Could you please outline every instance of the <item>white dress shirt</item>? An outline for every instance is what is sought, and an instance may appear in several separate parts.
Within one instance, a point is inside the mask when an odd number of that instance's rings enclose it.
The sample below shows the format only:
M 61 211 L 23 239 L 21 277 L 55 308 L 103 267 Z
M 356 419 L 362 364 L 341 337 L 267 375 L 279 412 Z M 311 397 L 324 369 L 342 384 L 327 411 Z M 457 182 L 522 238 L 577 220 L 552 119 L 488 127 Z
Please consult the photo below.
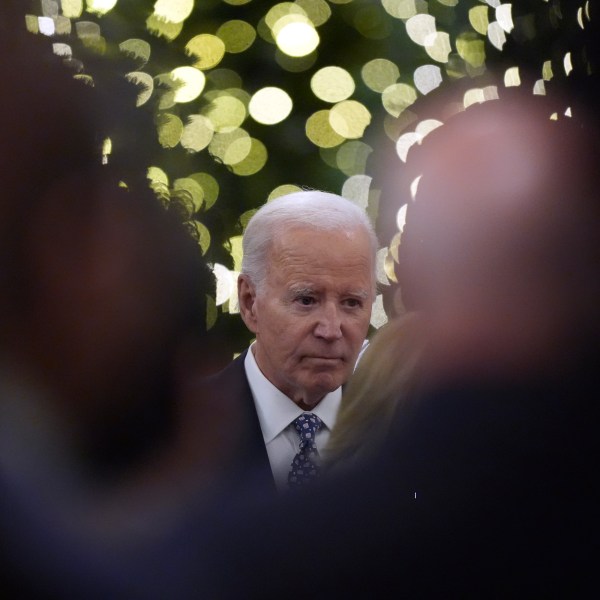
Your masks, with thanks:
M 244 364 L 247 377 L 254 401 L 277 490 L 281 492 L 288 489 L 287 479 L 293 459 L 299 448 L 300 438 L 292 423 L 295 419 L 306 412 L 273 385 L 262 373 L 255 360 L 251 346 L 246 355 Z M 320 452 L 326 445 L 336 419 L 341 400 L 341 386 L 325 396 L 314 408 L 311 412 L 319 417 L 323 423 L 323 427 L 318 431 L 315 440 L 317 448 Z

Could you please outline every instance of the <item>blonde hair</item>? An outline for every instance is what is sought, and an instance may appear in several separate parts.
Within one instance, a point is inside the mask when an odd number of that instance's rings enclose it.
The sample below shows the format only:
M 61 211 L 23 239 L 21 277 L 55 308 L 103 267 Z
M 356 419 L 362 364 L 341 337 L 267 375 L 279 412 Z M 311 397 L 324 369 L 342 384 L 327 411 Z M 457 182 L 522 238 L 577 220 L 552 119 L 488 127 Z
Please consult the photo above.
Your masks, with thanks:
M 413 377 L 425 344 L 422 328 L 422 318 L 418 312 L 411 312 L 393 319 L 377 331 L 345 388 L 338 416 L 327 446 L 322 453 L 325 465 L 337 469 L 338 465 L 351 465 L 373 454 L 379 447 L 388 433 L 394 415 L 410 397 Z

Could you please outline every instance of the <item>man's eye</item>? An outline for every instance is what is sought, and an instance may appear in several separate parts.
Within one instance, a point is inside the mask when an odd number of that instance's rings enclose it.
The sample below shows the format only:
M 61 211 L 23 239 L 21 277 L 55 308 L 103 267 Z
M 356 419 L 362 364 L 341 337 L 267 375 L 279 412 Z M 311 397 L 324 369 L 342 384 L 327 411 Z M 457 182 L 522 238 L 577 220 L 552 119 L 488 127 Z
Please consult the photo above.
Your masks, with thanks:
M 362 306 L 362 301 L 358 299 L 354 298 L 350 298 L 345 301 L 346 306 L 350 308 L 357 308 Z
M 297 302 L 304 306 L 309 306 L 313 304 L 314 302 L 314 298 L 309 296 L 302 296 L 297 298 Z

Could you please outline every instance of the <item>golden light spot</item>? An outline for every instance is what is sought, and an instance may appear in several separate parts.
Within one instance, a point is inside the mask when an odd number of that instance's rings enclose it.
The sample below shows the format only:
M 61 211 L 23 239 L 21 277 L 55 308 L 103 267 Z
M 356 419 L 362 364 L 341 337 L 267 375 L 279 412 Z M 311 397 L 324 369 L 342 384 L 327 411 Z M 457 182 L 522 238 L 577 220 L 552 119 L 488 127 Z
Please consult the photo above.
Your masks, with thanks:
M 568 76 L 571 72 L 573 69 L 571 55 L 571 53 L 569 52 L 565 54 L 563 63 L 564 65 L 565 74 Z
M 437 88 L 442 82 L 442 77 L 441 70 L 438 66 L 432 65 L 423 65 L 416 69 L 413 76 L 413 80 L 417 89 L 424 95 Z
M 251 100 L 251 96 L 246 90 L 238 88 L 230 88 L 220 91 L 215 91 L 207 93 L 206 96 L 208 99 L 212 101 L 213 97 L 211 94 L 215 94 L 214 98 L 222 96 L 227 95 L 231 96 L 239 100 L 244 106 L 247 113 L 247 108 Z
M 408 153 L 410 149 L 415 143 L 419 143 L 422 139 L 422 135 L 415 131 L 413 132 L 408 132 L 401 135 L 398 139 L 395 146 L 396 152 L 401 161 L 406 162 Z
M 256 38 L 256 30 L 247 22 L 240 20 L 232 20 L 226 22 L 219 27 L 216 34 L 223 42 L 225 46 L 225 51 L 231 53 L 235 54 L 243 52 L 249 48 L 254 42 Z
M 499 50 L 501 50 L 506 42 L 506 37 L 505 32 L 497 21 L 493 21 L 488 27 L 487 35 L 489 40 L 491 44 Z
M 415 129 L 416 132 L 420 134 L 423 138 L 433 131 L 444 124 L 442 122 L 436 119 L 425 119 L 419 123 Z
M 276 28 L 278 23 L 282 18 L 289 17 L 293 15 L 297 15 L 305 21 L 308 19 L 306 11 L 297 3 L 287 2 L 283 2 L 272 6 L 264 17 L 264 21 L 267 27 L 275 33 L 274 29 Z M 283 26 L 284 22 L 279 25 Z
M 53 43 L 52 46 L 53 53 L 58 56 L 66 58 L 72 58 L 72 51 L 71 47 L 67 44 L 61 43 Z
M 415 201 L 417 192 L 418 192 L 418 188 L 422 175 L 419 175 L 411 182 L 410 187 L 411 198 L 414 202 Z M 403 225 L 401 229 L 402 231 L 403 227 Z
M 448 33 L 444 32 L 437 32 L 427 37 L 425 45 L 425 49 L 428 55 L 434 60 L 444 63 L 448 62 L 448 57 L 451 51 L 450 38 Z
M 229 238 L 228 243 L 230 251 L 230 254 L 233 260 L 233 270 L 238 273 L 241 269 L 243 254 L 243 235 L 238 235 Z
M 78 37 L 82 40 L 86 38 L 96 38 L 100 37 L 101 33 L 100 26 L 96 23 L 89 21 L 78 21 L 75 26 L 76 33 Z
M 371 316 L 370 320 L 370 324 L 376 329 L 378 329 L 387 323 L 388 319 L 384 308 L 382 295 L 378 294 L 372 306 Z
M 391 247 L 391 245 L 386 255 L 384 266 L 385 272 L 388 279 L 391 282 L 397 283 L 395 272 L 395 267 Z M 397 237 L 401 237 L 397 234 L 395 235 L 392 241 Z
M 407 20 L 405 24 L 407 33 L 412 41 L 422 46 L 426 46 L 427 39 L 436 34 L 435 18 L 433 16 L 426 14 L 417 14 Z
M 546 81 L 550 81 L 553 77 L 553 72 L 552 65 L 550 60 L 543 62 L 542 73 L 543 79 Z
M 269 201 L 281 196 L 298 191 L 303 190 L 300 186 L 292 184 L 283 184 L 273 189 L 268 196 L 267 201 Z M 252 210 L 253 215 L 257 210 Z M 243 222 L 242 224 L 244 227 L 245 225 Z
M 189 177 L 198 183 L 202 187 L 204 200 L 204 205 L 206 210 L 210 209 L 215 203 L 219 194 L 219 185 L 216 179 L 212 175 L 202 172 L 190 174 Z
M 108 158 L 112 152 L 112 140 L 108 137 L 104 139 L 102 147 L 102 164 L 107 164 L 108 162 Z
M 352 201 L 363 209 L 367 209 L 370 187 L 372 181 L 371 177 L 363 174 L 350 176 L 344 183 L 342 187 L 342 196 Z
M 36 35 L 40 33 L 40 29 L 39 22 L 40 17 L 33 15 L 25 15 L 25 25 L 26 29 L 29 33 L 36 34 Z
M 488 101 L 498 99 L 498 92 L 496 86 L 488 86 L 484 88 L 474 88 L 466 91 L 463 97 L 463 102 L 464 108 L 468 108 L 471 105 Z
M 238 163 L 232 166 L 232 171 L 239 176 L 250 176 L 260 171 L 266 164 L 268 157 L 268 153 L 266 148 L 262 142 L 254 138 L 251 138 L 251 149 L 245 159 Z
M 564 115 L 568 117 L 572 117 L 572 111 L 571 107 L 567 107 L 567 108 L 564 113 Z
M 293 57 L 300 57 L 308 55 L 316 49 L 320 41 L 318 33 L 308 19 L 303 20 L 291 19 L 287 16 L 278 21 L 274 28 L 276 42 L 279 49 L 286 54 Z M 286 21 L 281 27 L 279 23 Z
M 533 94 L 536 95 L 545 95 L 546 93 L 544 81 L 540 79 L 536 81 L 533 87 Z
M 381 93 L 388 87 L 396 82 L 400 75 L 399 67 L 391 61 L 387 59 L 373 59 L 365 64 L 361 70 L 361 76 L 365 84 L 372 90 L 376 92 Z
M 330 110 L 329 119 L 332 129 L 342 136 L 347 139 L 354 139 L 362 137 L 366 128 L 370 123 L 371 119 L 371 115 L 367 108 L 359 102 L 351 100 L 347 100 L 337 104 Z
M 236 129 L 229 132 L 215 134 L 208 148 L 212 156 L 218 158 L 221 163 L 230 165 L 240 162 L 247 157 L 251 149 L 251 139 L 248 133 L 242 129 Z
M 350 73 L 341 67 L 333 66 L 329 66 L 321 69 L 316 72 L 311 79 L 310 84 L 313 93 L 320 99 L 326 102 L 335 103 L 345 100 L 351 96 L 355 89 L 355 83 Z
M 468 15 L 470 24 L 476 32 L 482 35 L 487 35 L 487 31 L 489 24 L 488 7 L 484 6 L 477 6 L 470 9 Z
M 204 197 L 204 193 L 202 188 L 193 178 L 179 178 L 174 181 L 173 187 L 175 191 L 182 191 L 186 193 L 192 204 L 193 212 L 197 212 L 201 208 Z
M 174 101 L 178 103 L 187 103 L 197 98 L 201 93 L 205 85 L 205 75 L 195 67 L 185 66 L 175 68 L 171 72 L 171 76 L 177 85 L 174 91 Z
M 55 17 L 55 31 L 56 35 L 69 35 L 72 29 L 72 25 L 71 20 L 67 18 L 62 16 Z
M 150 58 L 151 52 L 151 45 L 144 40 L 132 38 L 125 41 L 119 44 L 119 49 L 125 54 L 140 62 L 140 66 L 146 64 Z
M 87 11 L 91 13 L 95 13 L 101 15 L 105 14 L 114 8 L 118 0 L 87 0 Z
M 195 68 L 203 70 L 211 69 L 221 62 L 224 56 L 226 47 L 224 41 L 215 35 L 207 34 L 200 34 L 190 39 L 185 47 L 185 53 L 198 59 L 192 64 Z
M 382 5 L 386 12 L 391 16 L 398 19 L 408 19 L 418 14 L 417 4 L 416 0 L 382 0 Z
M 188 117 L 188 121 L 184 128 L 181 138 L 181 143 L 182 147 L 191 152 L 198 152 L 209 146 L 214 134 L 214 127 L 211 121 L 203 115 L 193 114 Z
M 247 4 L 253 0 L 223 0 L 223 2 L 230 5 L 237 6 L 241 6 Z
M 154 79 L 147 73 L 139 71 L 135 71 L 126 74 L 125 78 L 133 83 L 140 88 L 136 101 L 136 106 L 141 106 L 151 97 L 154 87 Z
M 393 237 L 389 245 L 388 250 L 389 248 L 390 257 L 393 261 L 398 262 L 399 260 L 399 249 L 401 238 L 401 232 L 397 232 Z M 388 275 L 389 278 L 389 272 Z
M 458 2 L 458 0 L 438 0 L 439 3 L 446 6 L 452 7 L 457 6 Z
M 179 143 L 184 127 L 180 118 L 176 115 L 168 113 L 162 113 L 157 116 L 156 120 L 159 143 L 166 148 L 173 148 Z
M 239 164 L 248 157 L 252 149 L 252 139 L 248 136 L 242 136 L 232 141 L 227 147 L 224 153 L 223 162 L 227 165 L 231 166 Z
M 272 125 L 280 122 L 288 117 L 292 109 L 293 105 L 291 97 L 282 89 L 275 87 L 265 87 L 255 93 L 252 97 L 249 103 L 248 110 L 253 119 L 261 124 Z
M 302 8 L 307 16 L 316 28 L 317 27 L 323 25 L 331 16 L 331 9 L 325 0 L 296 0 L 295 4 L 296 4 Z
M 416 101 L 417 97 L 416 90 L 411 86 L 403 83 L 399 83 L 390 86 L 383 91 L 382 98 L 383 106 L 388 113 L 397 118 L 402 112 Z
M 79 18 L 83 12 L 83 0 L 62 0 L 61 5 L 62 12 L 65 17 L 70 18 Z
M 173 23 L 182 23 L 192 12 L 194 5 L 194 0 L 156 0 L 154 7 L 154 14 L 161 20 Z
M 378 250 L 376 256 L 376 278 L 378 282 L 384 285 L 388 285 L 389 283 L 385 267 L 385 263 L 389 250 L 387 247 Z
M 512 4 L 502 4 L 497 7 L 495 11 L 496 19 L 500 26 L 506 33 L 510 33 L 513 29 L 514 25 L 512 17 Z
M 178 84 L 173 79 L 170 73 L 164 73 L 156 76 L 154 79 L 154 85 L 155 91 L 158 91 L 159 99 L 159 104 L 158 106 L 159 110 L 167 110 L 175 106 L 175 89 Z
M 519 67 L 515 66 L 507 69 L 504 75 L 504 85 L 507 87 L 515 87 L 521 85 L 521 83 L 519 71 Z
M 246 108 L 243 102 L 237 98 L 224 92 L 222 95 L 216 97 L 200 112 L 212 122 L 215 131 L 219 133 L 226 133 L 237 129 L 244 121 L 247 115 Z
M 336 156 L 335 165 L 340 171 L 349 176 L 360 174 L 366 172 L 366 165 L 369 155 L 374 151 L 371 147 L 362 141 L 354 140 L 343 144 L 337 149 Z
M 170 41 L 171 41 L 177 38 L 183 29 L 183 22 L 176 23 L 165 21 L 159 18 L 155 14 L 151 14 L 146 21 L 146 27 L 149 32 L 157 36 L 161 36 Z
M 150 166 L 147 170 L 147 177 L 150 182 L 160 184 L 167 186 L 169 185 L 169 180 L 168 176 L 162 168 L 155 166 Z
M 403 232 L 406 222 L 407 204 L 404 204 L 398 211 L 396 217 L 396 224 L 399 231 Z
M 216 281 L 216 296 L 215 300 L 217 307 L 228 301 L 233 294 L 237 291 L 237 277 L 223 265 L 216 263 L 211 267 Z
M 93 79 L 90 75 L 86 74 L 82 74 L 78 73 L 79 74 L 73 75 L 74 79 L 81 81 L 87 85 L 91 86 L 89 87 L 94 87 L 95 84 Z
M 305 130 L 307 136 L 310 141 L 317 146 L 323 148 L 331 148 L 339 145 L 346 139 L 334 131 L 330 123 L 329 116 L 330 110 L 322 110 L 314 113 L 309 117 L 306 123 Z
M 481 67 L 485 62 L 485 46 L 484 41 L 476 34 L 469 32 L 461 34 L 456 38 L 456 47 L 459 55 L 465 62 L 474 67 Z
M 238 220 L 244 231 L 250 220 L 257 211 L 259 209 L 251 209 L 241 214 Z M 274 198 L 269 195 L 267 202 Z M 290 191 L 297 191 L 302 188 L 298 188 Z M 282 187 L 287 187 L 285 186 L 279 186 Z M 278 195 L 283 195 L 282 193 Z
M 195 229 L 202 252 L 204 255 L 210 246 L 211 240 L 210 232 L 204 224 L 196 220 L 192 220 L 194 221 L 189 221 L 189 225 Z

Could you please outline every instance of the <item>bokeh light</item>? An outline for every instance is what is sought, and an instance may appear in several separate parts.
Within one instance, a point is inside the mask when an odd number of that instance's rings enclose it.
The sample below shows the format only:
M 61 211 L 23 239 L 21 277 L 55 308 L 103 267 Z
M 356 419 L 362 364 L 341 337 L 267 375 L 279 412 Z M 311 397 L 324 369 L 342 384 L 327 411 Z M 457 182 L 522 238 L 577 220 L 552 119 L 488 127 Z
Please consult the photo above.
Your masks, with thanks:
M 377 2 L 350 0 L 303 0 L 268 3 L 249 0 L 141 0 L 131 3 L 110 0 L 41 1 L 35 14 L 24 14 L 25 27 L 33 34 L 48 36 L 49 49 L 70 67 L 77 78 L 93 86 L 103 87 L 108 70 L 125 78 L 135 89 L 136 110 L 152 115 L 153 129 L 112 133 L 102 149 L 102 160 L 109 163 L 121 153 L 148 152 L 147 173 L 149 184 L 168 209 L 180 212 L 217 274 L 217 298 L 210 298 L 207 321 L 216 328 L 237 310 L 230 282 L 241 261 L 241 233 L 250 216 L 267 200 L 306 187 L 345 193 L 378 220 L 380 191 L 372 174 L 386 149 L 401 170 L 414 147 L 452 112 L 500 97 L 510 88 L 527 86 L 532 94 L 549 95 L 595 71 L 594 55 L 584 47 L 593 14 L 590 1 L 521 3 L 493 0 L 381 0 Z M 394 281 L 393 266 L 402 235 L 384 238 L 380 261 L 382 286 Z M 423 107 L 445 93 L 451 97 L 442 114 L 423 115 Z M 568 118 L 571 110 L 561 104 L 552 114 L 553 119 Z M 115 94 L 115 108 L 123 100 Z M 375 320 L 380 323 L 382 307 Z

